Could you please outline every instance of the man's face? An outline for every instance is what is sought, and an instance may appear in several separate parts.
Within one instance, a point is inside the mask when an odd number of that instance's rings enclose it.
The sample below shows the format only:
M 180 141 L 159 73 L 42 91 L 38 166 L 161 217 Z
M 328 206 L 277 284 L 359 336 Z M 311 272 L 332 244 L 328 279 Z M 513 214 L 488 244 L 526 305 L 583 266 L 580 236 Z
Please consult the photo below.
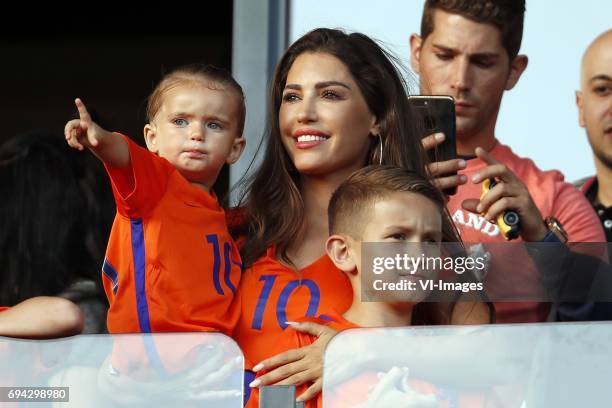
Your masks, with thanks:
M 502 44 L 501 31 L 491 24 L 478 23 L 456 14 L 452 14 L 436 9 L 433 16 L 434 30 L 423 42 L 420 37 L 413 35 L 411 39 L 412 59 L 412 68 L 420 75 L 420 86 L 422 94 L 449 95 L 455 99 L 457 119 L 456 126 L 459 139 L 467 140 L 476 134 L 489 131 L 492 135 L 504 90 L 512 88 L 520 75 L 515 77 L 506 51 Z
M 579 124 L 586 129 L 589 141 L 596 157 L 607 167 L 612 168 L 612 30 L 594 43 L 584 56 L 582 67 L 581 86 L 581 91 L 577 92 L 577 102 L 579 109 Z

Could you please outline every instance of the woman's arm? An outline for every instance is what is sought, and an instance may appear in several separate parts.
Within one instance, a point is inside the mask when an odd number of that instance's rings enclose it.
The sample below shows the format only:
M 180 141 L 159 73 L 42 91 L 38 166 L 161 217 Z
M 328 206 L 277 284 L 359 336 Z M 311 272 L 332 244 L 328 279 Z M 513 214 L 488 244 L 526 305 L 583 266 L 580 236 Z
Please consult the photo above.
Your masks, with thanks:
M 251 383 L 250 387 L 256 387 L 268 385 L 294 385 L 298 386 L 310 382 L 308 389 L 298 396 L 297 401 L 307 401 L 318 395 L 322 390 L 323 359 L 326 346 L 337 332 L 331 328 L 312 322 L 304 322 L 298 323 L 292 322 L 291 326 L 296 330 L 318 337 L 312 344 L 281 353 L 267 359 L 254 366 L 253 371 L 267 370 L 268 372 Z
M 64 337 L 78 334 L 83 330 L 84 318 L 79 308 L 73 303 L 65 299 L 56 297 L 35 297 L 26 300 L 0 314 L 0 336 L 38 339 Z

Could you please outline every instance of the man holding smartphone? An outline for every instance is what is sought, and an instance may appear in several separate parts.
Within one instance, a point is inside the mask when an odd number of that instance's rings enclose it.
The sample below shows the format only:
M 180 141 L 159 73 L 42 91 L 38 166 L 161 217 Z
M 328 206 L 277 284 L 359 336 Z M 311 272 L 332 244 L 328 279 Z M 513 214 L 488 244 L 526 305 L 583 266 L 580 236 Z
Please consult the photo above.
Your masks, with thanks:
M 563 181 L 563 175 L 557 171 L 540 171 L 530 159 L 517 156 L 509 147 L 500 143 L 495 136 L 495 127 L 503 93 L 516 85 L 528 63 L 527 56 L 518 54 L 521 45 L 525 5 L 524 0 L 509 1 L 495 0 L 426 0 L 421 25 L 421 34 L 410 36 L 412 69 L 420 76 L 420 89 L 422 94 L 449 95 L 455 99 L 456 111 L 457 152 L 461 158 L 432 164 L 429 170 L 443 190 L 458 185 L 458 193 L 451 197 L 448 206 L 464 242 L 505 242 L 504 238 L 495 222 L 497 216 L 507 211 L 515 211 L 520 217 L 520 242 L 604 242 L 604 235 L 595 213 L 581 193 L 570 184 Z M 534 302 L 496 302 L 497 322 L 529 322 L 546 320 L 551 304 Z M 517 266 L 510 258 L 503 263 L 498 259 L 491 267 L 506 276 L 511 277 Z M 441 135 L 432 135 L 423 140 L 427 149 L 443 142 Z M 497 183 L 481 198 L 483 180 L 494 179 Z M 458 175 L 443 177 L 458 171 Z

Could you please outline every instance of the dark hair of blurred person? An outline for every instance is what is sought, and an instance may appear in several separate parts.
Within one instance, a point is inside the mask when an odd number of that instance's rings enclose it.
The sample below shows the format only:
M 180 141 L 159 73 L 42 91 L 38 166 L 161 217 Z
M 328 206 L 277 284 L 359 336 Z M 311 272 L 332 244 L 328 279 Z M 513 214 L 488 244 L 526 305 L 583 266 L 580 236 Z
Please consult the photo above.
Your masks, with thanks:
M 112 195 L 101 166 L 95 159 L 67 148 L 61 135 L 45 131 L 36 131 L 9 139 L 0 148 L 0 279 L 0 305 L 13 305 L 32 297 L 44 295 L 57 295 L 65 297 L 77 303 L 85 313 L 85 334 L 105 331 L 106 302 L 100 286 L 100 273 L 107 237 L 114 214 Z

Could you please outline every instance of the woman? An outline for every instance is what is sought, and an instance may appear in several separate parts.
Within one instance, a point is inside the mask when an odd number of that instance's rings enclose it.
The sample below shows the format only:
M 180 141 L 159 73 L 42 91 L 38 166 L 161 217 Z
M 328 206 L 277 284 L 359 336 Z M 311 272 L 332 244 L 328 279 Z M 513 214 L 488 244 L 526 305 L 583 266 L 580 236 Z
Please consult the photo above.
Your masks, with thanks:
M 328 235 L 327 208 L 331 194 L 352 172 L 368 164 L 383 163 L 407 168 L 426 176 L 424 152 L 410 119 L 405 84 L 388 54 L 367 36 L 357 33 L 348 35 L 339 30 L 317 29 L 303 36 L 288 49 L 278 65 L 272 83 L 266 152 L 262 164 L 246 185 L 244 235 L 242 255 L 245 271 L 238 294 L 241 303 L 242 315 L 234 336 L 250 361 L 255 363 L 254 372 L 264 368 L 272 370 L 251 385 L 314 383 L 299 399 L 306 400 L 320 392 L 323 349 L 333 334 L 332 330 L 315 324 L 299 326 L 320 337 L 313 345 L 276 356 L 268 355 L 272 345 L 291 321 L 306 316 L 318 316 L 322 311 L 334 309 L 342 313 L 351 304 L 351 288 L 346 278 L 324 254 L 324 244 Z M 488 307 L 479 304 L 472 312 L 455 307 L 450 322 L 484 323 L 489 321 Z M 445 238 L 456 240 L 451 220 L 447 217 L 445 224 Z M 440 172 L 458 164 L 458 160 L 437 167 Z M 446 178 L 439 185 L 454 180 Z

